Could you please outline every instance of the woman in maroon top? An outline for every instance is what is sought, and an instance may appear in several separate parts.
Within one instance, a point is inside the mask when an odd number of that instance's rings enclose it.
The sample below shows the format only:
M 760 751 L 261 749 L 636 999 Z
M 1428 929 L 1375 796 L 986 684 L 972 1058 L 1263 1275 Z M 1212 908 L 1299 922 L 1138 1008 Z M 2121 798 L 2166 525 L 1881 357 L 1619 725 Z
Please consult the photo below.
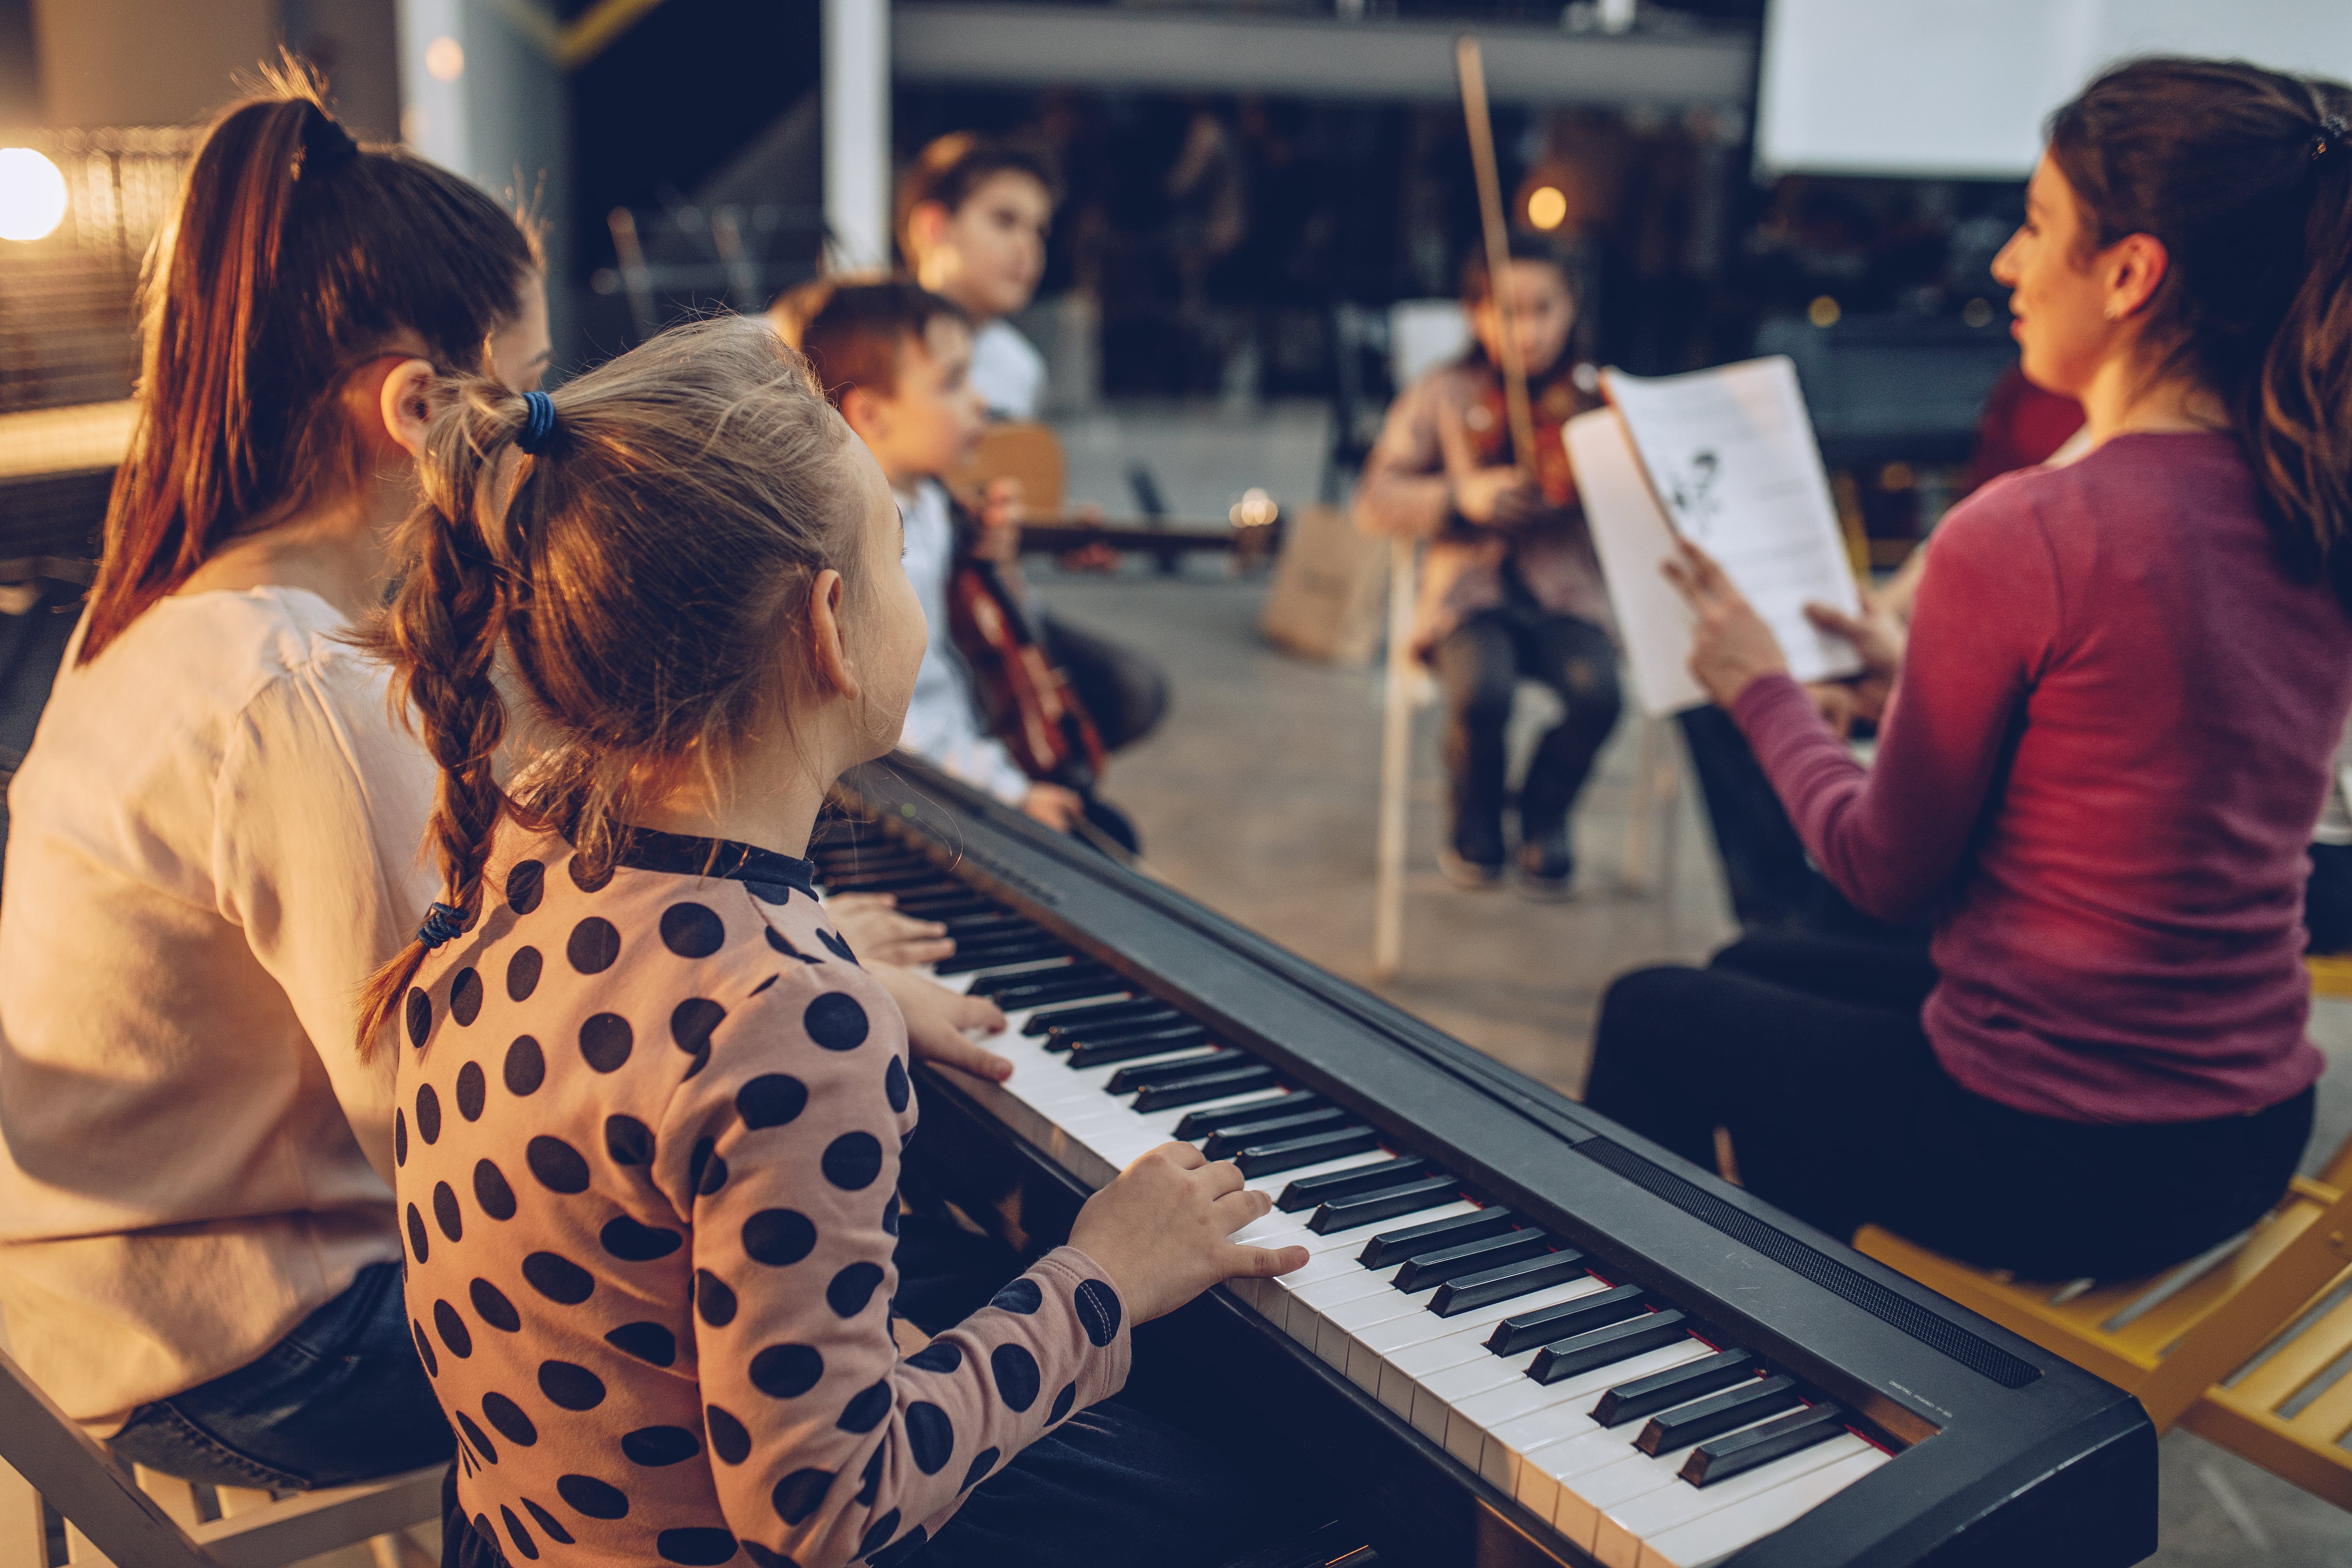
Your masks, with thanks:
M 2308 1041 L 2300 906 L 2309 844 L 2352 688 L 2352 203 L 2351 92 L 2241 65 L 2152 59 L 2117 67 L 2055 114 L 2023 226 L 1999 259 L 2028 377 L 2084 404 L 2094 449 L 2074 465 L 2005 476 L 1958 506 L 1937 531 L 1908 630 L 1817 613 L 1864 652 L 1864 708 L 1885 707 L 1874 766 L 1852 760 L 1792 679 L 1769 631 L 1711 562 L 1695 552 L 1668 567 L 1698 615 L 1692 668 L 1742 729 L 1823 873 L 1862 910 L 1888 921 L 1928 916 L 1933 940 L 1916 955 L 1802 938 L 1749 938 L 1706 969 L 1657 968 L 1621 978 L 1603 1003 L 1588 1103 L 1689 1158 L 1706 1163 L 1725 1128 L 1748 1185 L 1841 1237 L 1871 1220 L 1961 1258 L 2040 1278 L 2127 1277 L 2190 1257 L 2254 1221 L 2284 1188 L 2308 1135 L 2320 1056 Z

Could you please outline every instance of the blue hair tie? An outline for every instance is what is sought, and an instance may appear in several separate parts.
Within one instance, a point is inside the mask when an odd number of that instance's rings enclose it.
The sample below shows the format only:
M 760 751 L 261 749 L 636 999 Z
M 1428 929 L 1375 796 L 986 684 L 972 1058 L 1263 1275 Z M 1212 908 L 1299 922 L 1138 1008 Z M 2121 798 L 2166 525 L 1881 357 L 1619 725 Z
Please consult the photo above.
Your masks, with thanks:
M 425 919 L 418 931 L 416 939 L 429 949 L 436 949 L 462 933 L 464 927 L 463 912 L 453 906 L 437 901 L 429 905 Z
M 518 447 L 526 454 L 538 455 L 544 447 L 556 426 L 556 411 L 551 395 L 539 390 L 522 394 L 526 406 L 525 426 L 517 438 Z

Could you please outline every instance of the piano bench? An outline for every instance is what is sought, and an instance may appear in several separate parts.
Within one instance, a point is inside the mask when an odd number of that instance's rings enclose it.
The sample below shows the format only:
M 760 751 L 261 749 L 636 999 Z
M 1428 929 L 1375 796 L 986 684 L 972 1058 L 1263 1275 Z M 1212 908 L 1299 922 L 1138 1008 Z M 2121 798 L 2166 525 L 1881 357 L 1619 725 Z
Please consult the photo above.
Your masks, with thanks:
M 2352 953 L 2310 954 L 2305 961 L 2312 980 L 2314 995 L 2325 997 L 2352 997 Z
M 2352 1348 L 2352 1188 L 2338 1184 L 2352 1175 L 2352 1142 L 2347 1142 L 2318 1180 L 2297 1177 L 2279 1205 L 2250 1233 L 2160 1275 L 2119 1283 L 2028 1281 L 1948 1258 L 1871 1225 L 1853 1238 L 1856 1249 L 2137 1396 L 2160 1434 L 2179 1424 L 2341 1507 L 2352 1509 L 2352 1454 L 2337 1443 L 2352 1426 L 2352 1376 L 2306 1394 Z M 2307 1400 L 2292 1415 L 2279 1414 L 2300 1397 Z

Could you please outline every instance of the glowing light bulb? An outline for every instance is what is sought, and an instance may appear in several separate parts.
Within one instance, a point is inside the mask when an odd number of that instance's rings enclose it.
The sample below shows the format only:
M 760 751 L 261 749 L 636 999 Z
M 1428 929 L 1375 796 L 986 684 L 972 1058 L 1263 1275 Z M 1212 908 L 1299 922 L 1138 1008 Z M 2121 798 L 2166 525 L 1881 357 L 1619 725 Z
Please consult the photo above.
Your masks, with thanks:
M 1815 298 L 1808 306 L 1807 314 L 1810 322 L 1819 328 L 1827 328 L 1835 324 L 1842 318 L 1842 307 L 1833 297 L 1826 295 Z
M 1252 486 L 1244 491 L 1239 500 L 1229 509 L 1229 521 L 1236 528 L 1264 527 L 1272 524 L 1279 514 L 1278 505 L 1265 489 Z
M 21 147 L 0 148 L 0 238 L 21 242 L 32 242 L 47 237 L 58 227 L 67 210 L 68 194 L 64 177 L 52 162 L 37 151 Z
M 452 37 L 445 35 L 434 39 L 427 47 L 425 57 L 425 68 L 435 79 L 444 82 L 455 82 L 462 75 L 465 65 L 464 52 L 459 43 Z
M 1528 219 L 1535 228 L 1547 231 L 1556 228 L 1563 222 L 1568 211 L 1568 202 L 1563 193 L 1555 186 L 1547 185 L 1537 188 L 1529 196 L 1527 205 Z

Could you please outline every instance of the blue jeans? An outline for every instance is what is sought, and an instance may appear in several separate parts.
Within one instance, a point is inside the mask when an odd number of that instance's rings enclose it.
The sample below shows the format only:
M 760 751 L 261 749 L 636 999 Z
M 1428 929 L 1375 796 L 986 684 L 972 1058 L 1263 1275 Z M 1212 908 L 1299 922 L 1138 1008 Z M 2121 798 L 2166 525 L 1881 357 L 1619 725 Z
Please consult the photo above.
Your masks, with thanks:
M 415 1351 L 404 1303 L 400 1265 L 386 1262 L 363 1268 L 347 1291 L 319 1308 L 256 1362 L 174 1396 L 140 1407 L 110 1446 L 118 1458 L 176 1477 L 216 1485 L 295 1489 L 341 1485 L 414 1468 L 452 1457 L 455 1441 Z

